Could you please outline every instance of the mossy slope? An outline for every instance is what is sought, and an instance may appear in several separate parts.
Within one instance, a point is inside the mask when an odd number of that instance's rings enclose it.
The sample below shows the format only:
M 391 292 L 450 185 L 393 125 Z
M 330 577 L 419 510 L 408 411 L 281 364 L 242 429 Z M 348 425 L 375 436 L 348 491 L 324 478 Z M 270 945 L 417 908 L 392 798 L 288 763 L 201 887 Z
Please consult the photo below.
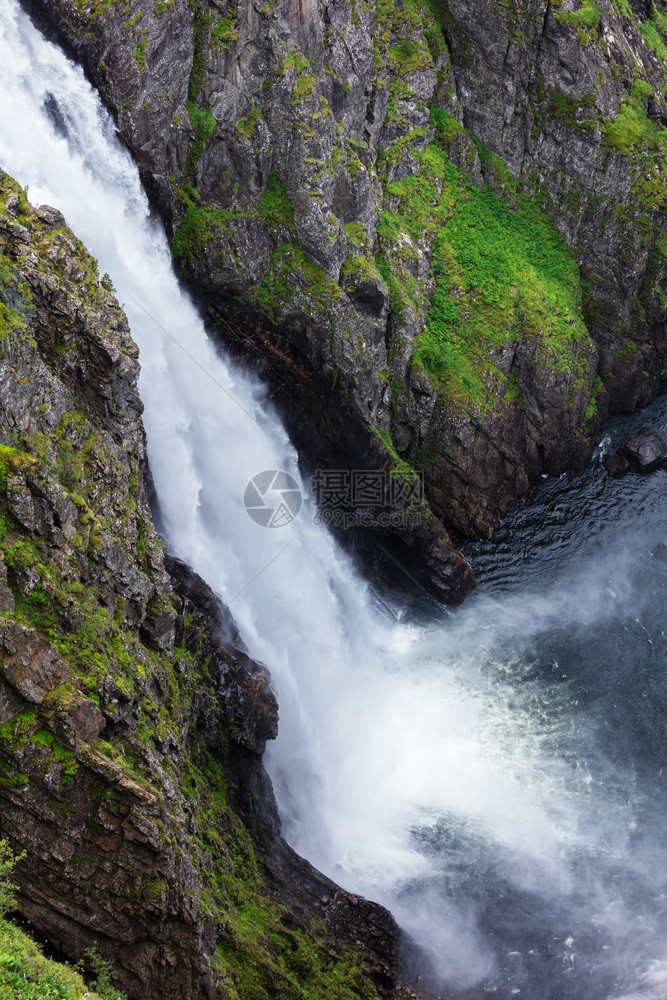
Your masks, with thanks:
M 98 994 L 89 990 L 79 972 L 61 963 L 46 959 L 34 941 L 17 927 L 5 920 L 0 919 L 0 995 L 3 1000 L 101 1000 Z

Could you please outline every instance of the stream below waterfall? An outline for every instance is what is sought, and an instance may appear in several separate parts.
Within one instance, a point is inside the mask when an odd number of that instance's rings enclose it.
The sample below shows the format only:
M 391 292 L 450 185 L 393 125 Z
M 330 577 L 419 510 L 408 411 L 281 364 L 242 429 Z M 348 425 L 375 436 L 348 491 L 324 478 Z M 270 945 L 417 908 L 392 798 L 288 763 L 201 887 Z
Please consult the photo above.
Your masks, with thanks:
M 407 935 L 410 970 L 436 992 L 533 1000 L 603 1000 L 628 993 L 653 960 L 667 959 L 667 846 L 663 829 L 667 803 L 667 643 L 665 617 L 667 564 L 650 555 L 657 542 L 667 542 L 667 471 L 610 481 L 600 465 L 600 449 L 583 477 L 542 481 L 502 525 L 494 542 L 468 546 L 479 580 L 478 592 L 457 612 L 446 611 L 421 595 L 379 598 L 327 532 L 316 525 L 307 483 L 300 517 L 282 528 L 265 529 L 249 518 L 242 501 L 247 482 L 264 470 L 282 469 L 299 480 L 297 457 L 260 384 L 221 353 L 208 339 L 198 314 L 174 277 L 164 233 L 152 222 L 136 170 L 84 74 L 38 33 L 13 0 L 0 0 L 0 166 L 29 188 L 30 201 L 55 205 L 114 281 L 140 351 L 145 422 L 163 533 L 172 552 L 190 563 L 229 604 L 251 653 L 270 667 L 280 704 L 280 734 L 266 755 L 289 842 L 341 885 L 388 905 Z M 663 396 L 642 413 L 609 422 L 602 448 L 612 448 L 632 429 L 646 424 L 667 435 L 667 396 Z

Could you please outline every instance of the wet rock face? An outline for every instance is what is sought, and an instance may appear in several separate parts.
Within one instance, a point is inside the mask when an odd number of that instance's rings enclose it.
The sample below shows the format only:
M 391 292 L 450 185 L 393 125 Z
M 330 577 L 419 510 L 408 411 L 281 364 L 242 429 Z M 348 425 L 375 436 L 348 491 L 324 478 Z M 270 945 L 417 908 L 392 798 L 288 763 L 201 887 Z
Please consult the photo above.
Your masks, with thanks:
M 176 588 L 185 601 L 205 614 L 213 629 L 211 648 L 214 653 L 215 674 L 214 679 L 218 691 L 228 711 L 228 727 L 238 745 L 262 756 L 267 740 L 276 739 L 278 732 L 278 705 L 271 686 L 270 675 L 266 667 L 251 658 L 228 609 L 224 606 L 205 583 L 187 564 L 170 556 L 166 564 Z
M 435 546 L 429 551 L 427 565 L 431 573 L 431 585 L 440 599 L 449 604 L 458 604 L 466 594 L 472 590 L 474 583 L 470 566 L 460 553 L 446 546 Z
M 111 961 L 120 987 L 135 1000 L 216 1000 L 231 994 L 300 997 L 290 957 L 309 953 L 316 988 L 325 996 L 331 952 L 336 952 L 344 975 L 360 976 L 368 996 L 388 995 L 396 978 L 398 930 L 383 908 L 358 899 L 356 916 L 328 922 L 322 899 L 332 900 L 339 889 L 294 854 L 283 841 L 272 790 L 261 761 L 264 745 L 277 734 L 277 707 L 267 669 L 249 658 L 231 616 L 201 579 L 178 560 L 167 560 L 147 503 L 145 442 L 137 390 L 137 353 L 120 307 L 99 280 L 95 263 L 55 210 L 30 207 L 21 188 L 0 171 L 0 836 L 28 854 L 16 871 L 19 911 L 60 953 L 77 962 L 92 945 Z M 265 948 L 266 934 L 282 941 L 281 960 Z M 263 916 L 262 926 L 246 921 L 248 909 Z
M 631 410 L 656 395 L 667 349 L 664 318 L 667 274 L 660 242 L 667 185 L 659 132 L 667 118 L 661 48 L 648 42 L 661 27 L 641 1 L 621 16 L 609 0 L 593 5 L 526 0 L 518 5 L 450 0 L 437 16 L 408 4 L 343 0 L 263 3 L 245 0 L 229 10 L 206 0 L 156 5 L 140 0 L 129 22 L 116 6 L 60 0 L 36 5 L 72 45 L 114 113 L 171 234 L 175 259 L 204 302 L 214 323 L 233 350 L 258 359 L 284 407 L 289 428 L 310 467 L 379 469 L 404 462 L 423 475 L 433 518 L 408 542 L 426 568 L 456 535 L 490 537 L 501 514 L 536 475 L 583 467 L 603 419 L 613 410 Z M 455 221 L 466 216 L 468 231 L 507 233 L 509 216 L 501 204 L 533 226 L 522 259 L 512 238 L 496 268 L 484 271 L 484 246 L 471 251 Z M 553 226 L 576 257 L 580 271 L 554 266 Z M 391 531 L 390 544 L 408 541 L 401 528 Z

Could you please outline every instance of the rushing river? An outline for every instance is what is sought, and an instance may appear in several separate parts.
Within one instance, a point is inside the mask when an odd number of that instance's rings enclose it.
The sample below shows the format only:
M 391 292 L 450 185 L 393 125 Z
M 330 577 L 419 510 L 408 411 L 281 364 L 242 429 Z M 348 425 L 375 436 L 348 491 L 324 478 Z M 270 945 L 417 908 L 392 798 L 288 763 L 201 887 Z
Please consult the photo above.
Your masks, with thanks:
M 345 886 L 389 905 L 414 946 L 407 949 L 412 969 L 436 991 L 542 1000 L 599 1000 L 627 993 L 652 960 L 667 957 L 667 846 L 664 839 L 667 702 L 665 608 L 667 565 L 650 554 L 667 535 L 667 472 L 608 481 L 596 457 L 585 477 L 543 482 L 502 527 L 495 542 L 470 548 L 480 582 L 478 593 L 455 615 L 422 598 L 380 601 L 324 529 L 316 527 L 307 488 L 300 517 L 282 529 L 261 528 L 242 507 L 245 485 L 262 470 L 282 469 L 298 479 L 297 458 L 259 383 L 227 360 L 208 340 L 198 315 L 174 278 L 164 234 L 151 220 L 136 171 L 84 75 L 34 29 L 12 0 L 0 0 L 0 165 L 28 187 L 31 201 L 56 205 L 112 278 L 141 352 L 141 394 L 163 529 L 170 549 L 193 565 L 231 606 L 250 650 L 270 667 L 280 702 L 280 736 L 267 755 L 288 839 L 306 857 Z M 612 422 L 606 430 L 612 446 L 635 426 L 648 424 L 667 434 L 667 397 L 638 416 Z

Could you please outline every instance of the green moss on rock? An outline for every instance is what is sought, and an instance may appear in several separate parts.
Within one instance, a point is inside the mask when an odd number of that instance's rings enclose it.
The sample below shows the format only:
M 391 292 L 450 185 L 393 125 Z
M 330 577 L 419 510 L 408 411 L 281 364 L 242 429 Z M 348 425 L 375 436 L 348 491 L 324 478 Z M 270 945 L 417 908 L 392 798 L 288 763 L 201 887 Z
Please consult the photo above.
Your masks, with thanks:
M 283 184 L 275 171 L 271 169 L 266 189 L 260 196 L 257 207 L 259 218 L 271 229 L 284 229 L 291 233 L 295 230 L 294 219 L 294 211 Z
M 498 383 L 506 380 L 493 363 L 494 354 L 525 335 L 549 344 L 549 363 L 570 373 L 575 381 L 588 379 L 587 352 L 592 345 L 582 316 L 582 299 L 577 264 L 558 234 L 530 199 L 522 197 L 515 184 L 518 205 L 514 209 L 488 187 L 476 188 L 448 159 L 442 141 L 435 141 L 422 154 L 418 174 L 387 185 L 387 195 L 396 208 L 385 216 L 383 226 L 405 231 L 415 245 L 426 235 L 432 240 L 435 287 L 416 355 L 428 374 L 448 391 L 454 405 L 486 409 L 497 405 Z M 443 136 L 445 144 L 452 131 L 447 118 L 436 110 L 432 114 L 438 139 Z M 505 392 L 511 399 L 511 385 L 506 383 Z
M 299 293 L 303 294 L 314 308 L 328 311 L 333 303 L 339 300 L 342 294 L 339 285 L 328 277 L 325 270 L 300 249 L 287 242 L 272 250 L 269 268 L 259 288 L 255 293 L 254 298 L 259 307 L 272 319 L 276 320 L 282 307 L 289 302 Z

